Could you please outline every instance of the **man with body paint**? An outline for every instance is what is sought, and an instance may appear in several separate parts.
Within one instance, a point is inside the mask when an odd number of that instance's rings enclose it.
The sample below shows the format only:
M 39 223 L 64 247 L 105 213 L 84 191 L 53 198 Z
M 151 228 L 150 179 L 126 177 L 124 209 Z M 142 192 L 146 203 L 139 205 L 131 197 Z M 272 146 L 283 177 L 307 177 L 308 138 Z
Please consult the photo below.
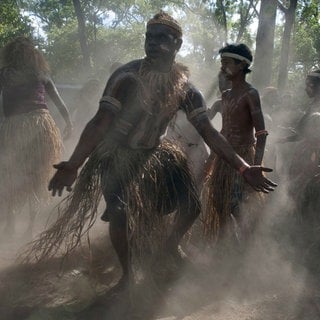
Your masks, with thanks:
M 264 119 L 260 103 L 259 92 L 246 81 L 246 74 L 252 71 L 248 68 L 252 61 L 252 53 L 245 44 L 231 44 L 220 49 L 221 61 L 221 71 L 232 84 L 231 89 L 225 90 L 222 94 L 222 126 L 221 133 L 232 146 L 237 153 L 251 165 L 261 165 L 268 132 L 265 129 Z M 259 193 L 254 193 L 247 186 L 240 172 L 232 171 L 222 158 L 218 155 L 214 160 L 203 194 L 205 207 L 203 220 L 205 236 L 209 239 L 214 240 L 226 238 L 239 240 L 249 235 L 252 224 L 247 221 L 252 219 L 252 214 L 248 212 L 240 212 L 243 205 L 251 202 L 250 198 L 260 197 Z

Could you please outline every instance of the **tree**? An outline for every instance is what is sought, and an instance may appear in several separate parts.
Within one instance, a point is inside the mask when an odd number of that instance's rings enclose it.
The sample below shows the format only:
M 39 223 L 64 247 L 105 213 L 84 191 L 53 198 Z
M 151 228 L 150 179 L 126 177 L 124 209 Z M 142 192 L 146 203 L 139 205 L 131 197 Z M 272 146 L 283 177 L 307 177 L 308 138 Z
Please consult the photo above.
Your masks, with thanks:
M 81 6 L 80 0 L 73 0 L 73 3 L 78 23 L 78 28 L 79 40 L 82 53 L 83 57 L 83 64 L 85 68 L 89 71 L 91 69 L 90 62 L 90 55 L 88 47 L 87 40 L 85 22 L 85 18 L 83 10 Z
M 277 0 L 262 0 L 260 7 L 259 20 L 257 33 L 256 40 L 256 48 L 254 61 L 255 67 L 255 71 L 253 75 L 252 81 L 257 88 L 262 88 L 270 85 L 272 73 L 272 68 L 269 66 L 272 66 L 273 58 L 274 41 L 277 5 Z
M 20 35 L 31 36 L 33 29 L 30 19 L 22 14 L 18 6 L 17 5 L 16 1 L 12 0 L 1 0 L 0 3 L 0 47 L 4 46 L 5 44 L 13 38 Z
M 184 43 L 178 58 L 190 67 L 193 80 L 205 91 L 215 92 L 216 87 L 211 84 L 215 81 L 220 64 L 217 60 L 219 49 L 227 42 L 244 42 L 255 51 L 253 82 L 258 88 L 270 85 L 278 75 L 287 76 L 287 72 L 302 73 L 302 69 L 318 65 L 320 51 L 319 0 L 293 0 L 298 3 L 297 10 L 293 15 L 297 21 L 292 39 L 294 43 L 293 50 L 289 60 L 285 50 L 283 41 L 285 25 L 275 19 L 277 11 L 277 0 L 184 0 L 149 0 L 15 0 L 0 0 L 2 8 L 0 12 L 0 41 L 3 33 L 13 29 L 12 24 L 16 21 L 11 15 L 19 16 L 18 23 L 27 28 L 24 33 L 31 32 L 31 20 L 41 22 L 41 32 L 34 37 L 43 37 L 41 45 L 47 57 L 55 78 L 59 75 L 60 80 L 81 82 L 98 72 L 107 74 L 110 66 L 114 62 L 124 62 L 143 56 L 143 37 L 146 21 L 155 13 L 161 9 L 167 11 L 181 22 L 184 32 Z M 257 35 L 251 27 L 253 20 L 259 18 Z M 282 59 L 286 56 L 285 62 L 280 62 L 280 53 L 282 49 Z M 285 68 L 278 74 L 278 67 Z M 257 8 L 260 3 L 260 13 Z M 282 1 L 289 4 L 289 0 Z M 286 68 L 284 63 L 289 63 Z M 15 3 L 19 3 L 19 9 Z
M 296 22 L 292 42 L 293 42 L 292 49 L 293 54 L 291 56 L 292 62 L 291 69 L 289 65 L 289 70 L 293 72 L 301 71 L 301 66 L 303 66 L 302 71 L 303 71 L 301 77 L 304 78 L 306 73 L 313 67 L 320 67 L 320 3 L 316 0 L 314 0 L 307 3 L 298 5 L 296 15 Z
M 290 45 L 292 29 L 294 24 L 297 5 L 297 0 L 289 0 L 289 6 L 285 7 L 283 4 L 279 3 L 280 10 L 285 14 L 285 22 L 283 35 L 282 40 L 282 46 L 280 56 L 279 70 L 278 77 L 278 88 L 282 91 L 285 87 L 287 82 L 288 76 L 288 60 L 290 49 Z

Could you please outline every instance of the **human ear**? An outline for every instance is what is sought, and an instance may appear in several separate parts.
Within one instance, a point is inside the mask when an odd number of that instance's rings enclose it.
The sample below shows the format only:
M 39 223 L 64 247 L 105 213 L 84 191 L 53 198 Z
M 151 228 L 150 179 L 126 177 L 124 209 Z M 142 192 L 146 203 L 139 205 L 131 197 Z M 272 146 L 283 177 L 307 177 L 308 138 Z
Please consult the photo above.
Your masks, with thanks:
M 243 70 L 246 68 L 247 63 L 245 61 L 241 61 L 240 65 L 240 69 Z
M 180 49 L 182 45 L 183 41 L 181 38 L 177 38 L 174 40 L 176 47 L 177 52 L 179 49 L 180 51 Z

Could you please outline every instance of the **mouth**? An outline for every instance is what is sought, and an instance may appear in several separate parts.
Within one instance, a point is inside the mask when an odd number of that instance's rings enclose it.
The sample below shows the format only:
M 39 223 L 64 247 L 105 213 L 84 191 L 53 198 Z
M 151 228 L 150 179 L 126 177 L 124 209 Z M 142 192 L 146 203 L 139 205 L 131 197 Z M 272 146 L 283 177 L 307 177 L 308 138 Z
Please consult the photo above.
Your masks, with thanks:
M 152 55 L 161 53 L 162 49 L 161 51 L 160 48 L 152 47 L 151 47 L 147 48 L 147 50 L 148 54 L 152 54 Z
M 168 47 L 166 45 L 162 44 L 161 43 L 160 48 L 161 50 L 167 52 L 169 52 L 170 51 Z

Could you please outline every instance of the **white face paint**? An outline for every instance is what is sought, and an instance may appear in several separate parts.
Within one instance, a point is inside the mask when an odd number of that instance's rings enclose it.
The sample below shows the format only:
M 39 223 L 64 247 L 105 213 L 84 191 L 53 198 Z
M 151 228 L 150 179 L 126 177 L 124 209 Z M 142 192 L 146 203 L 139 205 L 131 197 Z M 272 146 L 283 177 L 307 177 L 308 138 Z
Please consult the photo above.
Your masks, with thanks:
M 225 70 L 225 71 L 228 75 L 232 75 L 233 74 L 231 70 L 227 67 Z
M 161 44 L 160 47 L 163 51 L 169 52 L 170 50 L 167 45 L 163 44 Z

